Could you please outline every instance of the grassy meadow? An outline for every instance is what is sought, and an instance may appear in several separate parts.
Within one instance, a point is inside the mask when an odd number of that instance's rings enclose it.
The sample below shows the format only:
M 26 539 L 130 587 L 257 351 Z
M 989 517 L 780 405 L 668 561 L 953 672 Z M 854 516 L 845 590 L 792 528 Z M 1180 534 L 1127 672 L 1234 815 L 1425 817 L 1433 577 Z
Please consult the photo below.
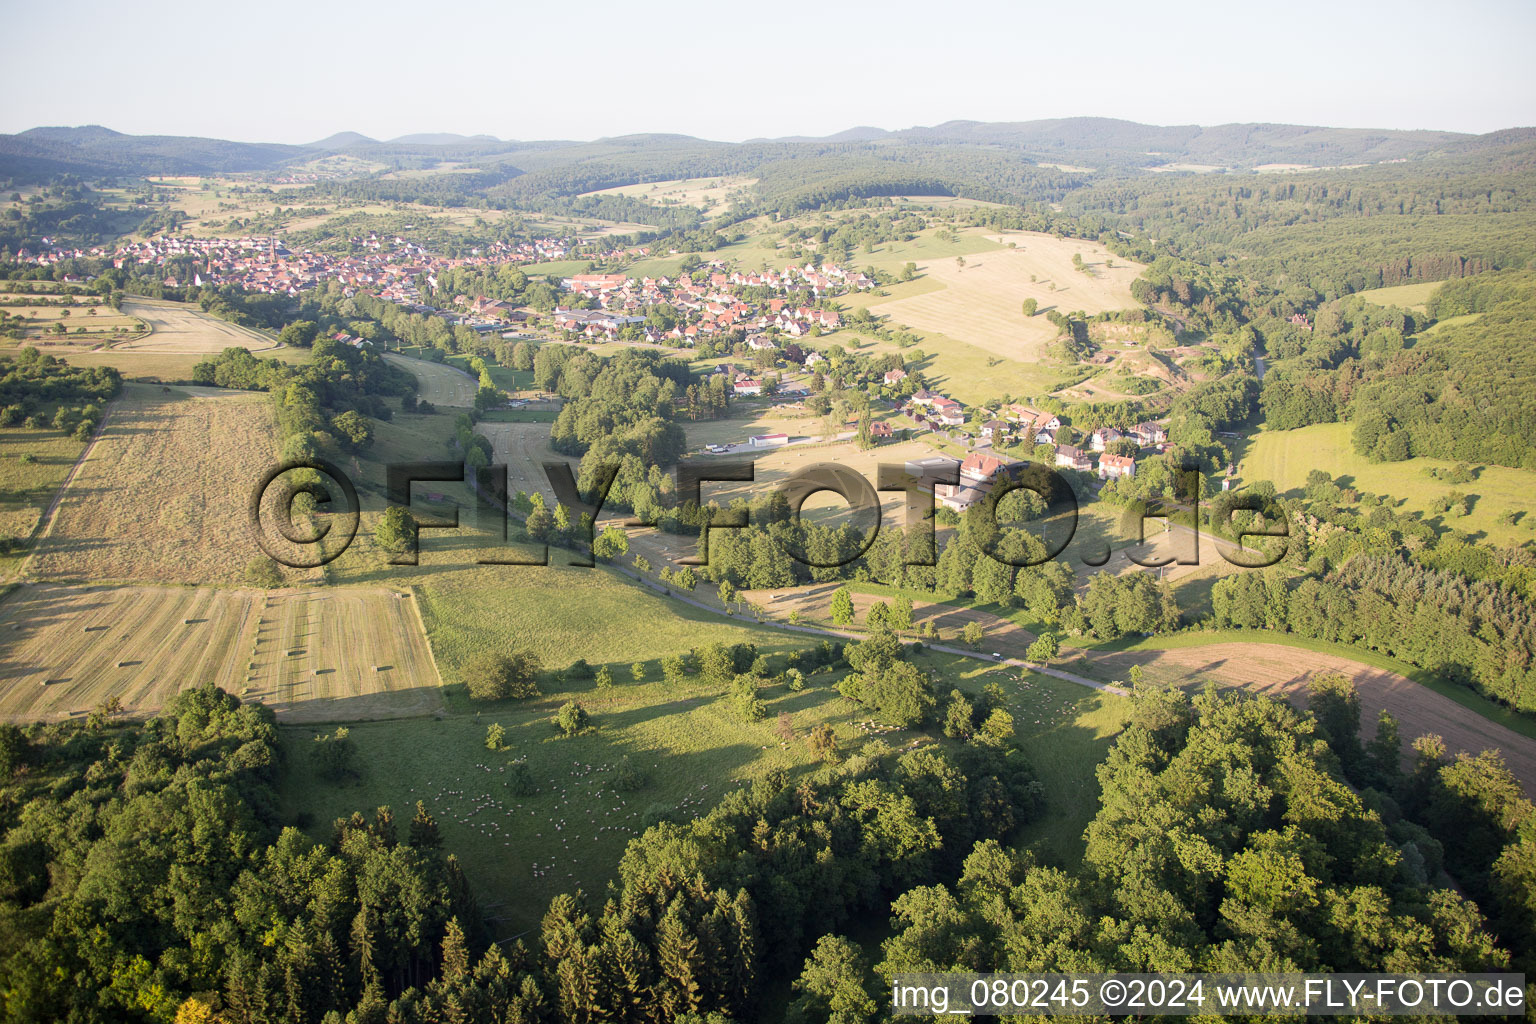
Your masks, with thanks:
M 1406 309 L 1422 312 L 1428 299 L 1444 282 L 1438 281 L 1427 281 L 1368 290 L 1357 293 L 1359 297 L 1369 302 L 1383 306 L 1395 306 Z
M 84 449 L 84 442 L 75 441 L 62 430 L 16 428 L 0 428 L 0 536 L 16 540 L 29 540 L 40 524 L 43 514 Z M 0 576 L 10 576 L 25 557 L 25 549 L 19 549 L 0 555 Z
M 1396 463 L 1371 463 L 1353 450 L 1350 423 L 1326 423 L 1285 431 L 1262 431 L 1252 439 L 1241 458 L 1239 472 L 1245 481 L 1271 480 L 1281 494 L 1299 495 L 1311 470 L 1322 469 L 1347 486 L 1396 498 L 1404 508 L 1422 513 L 1439 527 L 1479 534 L 1498 544 L 1521 544 L 1531 539 L 1536 525 L 1536 472 L 1496 466 L 1474 466 L 1475 480 L 1456 485 L 1429 477 L 1428 469 L 1451 469 L 1457 463 L 1423 456 Z M 1433 502 L 1454 490 L 1475 497 L 1470 513 L 1462 518 L 1431 512 Z M 1519 513 L 1513 526 L 1501 520 L 1506 512 Z
M 283 786 L 284 809 L 322 838 L 334 817 L 389 804 L 400 822 L 408 820 L 417 799 L 425 802 L 477 891 L 505 897 L 488 908 L 498 935 L 511 936 L 535 927 L 552 896 L 578 887 L 602 894 L 628 841 L 661 815 L 703 813 L 733 788 L 776 768 L 796 777 L 818 767 L 803 738 L 819 723 L 831 724 L 845 753 L 876 736 L 893 746 L 935 741 L 926 734 L 874 726 L 858 706 L 836 694 L 837 673 L 814 673 L 801 693 L 770 685 L 761 691 L 769 714 L 759 722 L 744 721 L 719 691 L 695 675 L 671 687 L 653 670 L 639 684 L 618 664 L 615 685 L 599 692 L 590 684 L 547 684 L 545 695 L 525 702 L 475 705 L 451 686 L 443 715 L 398 721 L 358 723 L 350 728 L 366 769 L 354 785 L 323 784 L 307 761 L 306 749 L 320 729 L 288 726 L 282 730 L 292 767 Z M 1020 740 L 1044 782 L 1047 803 L 1043 816 L 1021 828 L 1020 841 L 1053 862 L 1070 863 L 1081 855 L 1083 830 L 1098 806 L 1094 767 L 1123 723 L 1125 700 L 1046 677 L 1030 676 L 950 655 L 925 651 L 916 661 L 934 674 L 943 697 L 956 687 L 974 695 L 993 680 L 1003 685 Z M 558 739 L 549 717 L 565 699 L 578 699 L 593 713 L 593 732 Z M 645 778 L 638 791 L 615 791 L 616 769 L 626 763 Z M 510 778 L 517 762 L 524 764 L 535 792 L 519 795 Z M 506 731 L 506 750 L 487 749 L 485 733 L 494 722 Z M 788 714 L 793 740 L 782 738 L 779 715 Z

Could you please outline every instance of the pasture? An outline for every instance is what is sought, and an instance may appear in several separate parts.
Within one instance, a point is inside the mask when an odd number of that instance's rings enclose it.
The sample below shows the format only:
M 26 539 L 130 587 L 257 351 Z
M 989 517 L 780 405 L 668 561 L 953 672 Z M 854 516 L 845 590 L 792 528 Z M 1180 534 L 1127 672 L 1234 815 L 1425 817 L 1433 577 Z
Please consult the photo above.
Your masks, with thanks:
M 0 537 L 28 540 L 40 525 L 43 515 L 85 447 L 84 443 L 73 440 L 65 432 L 49 429 L 2 428 L 0 432 Z M 0 555 L 0 575 L 9 575 L 23 558 L 22 550 Z
M 817 768 L 804 737 L 819 723 L 831 724 L 843 752 L 855 752 L 867 739 L 878 738 L 894 747 L 934 742 L 924 734 L 874 725 L 862 708 L 835 693 L 836 673 L 815 673 L 799 694 L 775 684 L 760 689 L 768 715 L 757 723 L 744 720 L 716 687 L 693 675 L 673 686 L 660 681 L 653 665 L 644 682 L 632 683 L 621 661 L 611 689 L 594 691 L 590 682 L 549 684 L 544 695 L 525 702 L 473 705 L 456 693 L 449 697 L 449 714 L 441 718 L 365 723 L 350 728 L 365 771 L 353 786 L 322 783 L 305 756 L 316 729 L 284 728 L 282 734 L 290 765 L 281 794 L 287 814 L 305 814 L 315 835 L 323 835 L 333 819 L 360 807 L 393 806 L 397 822 L 407 821 L 418 799 L 435 815 L 447 846 L 455 851 L 476 891 L 506 893 L 506 901 L 487 907 L 496 934 L 507 937 L 536 926 L 553 895 L 580 887 L 589 893 L 603 893 L 628 842 L 658 816 L 704 814 L 727 793 L 775 768 L 794 779 Z M 956 687 L 976 695 L 988 681 L 1002 684 L 1019 740 L 1045 783 L 1048 804 L 1042 817 L 1022 828 L 1020 839 L 1054 862 L 1067 863 L 1081 856 L 1083 829 L 1096 808 L 1097 786 L 1092 769 L 1122 725 L 1124 699 L 942 653 L 926 651 L 915 660 L 935 675 L 938 692 L 945 698 Z M 561 702 L 578 698 L 593 715 L 594 732 L 559 740 L 548 720 Z M 618 767 L 626 763 L 645 779 L 636 791 L 618 791 L 613 784 Z M 491 751 L 485 745 L 486 729 L 493 723 L 505 728 L 507 750 Z M 519 792 L 512 778 L 516 763 L 524 764 L 533 792 Z M 793 740 L 779 736 L 779 714 L 788 714 Z
M 1300 496 L 1310 470 L 1323 469 L 1343 485 L 1395 498 L 1403 508 L 1423 514 L 1438 526 L 1481 535 L 1498 544 L 1521 544 L 1531 539 L 1536 528 L 1536 472 L 1496 466 L 1474 466 L 1475 479 L 1458 485 L 1429 477 L 1426 470 L 1453 468 L 1457 463 L 1422 456 L 1401 462 L 1373 464 L 1355 452 L 1351 444 L 1351 423 L 1326 423 L 1285 431 L 1263 431 L 1254 437 L 1241 456 L 1239 471 L 1245 481 L 1271 480 L 1282 495 Z M 1431 511 L 1435 501 L 1454 490 L 1475 497 L 1469 515 L 1456 517 Z M 1514 524 L 1502 521 L 1505 513 L 1516 513 Z
M 1358 297 L 1372 303 L 1383 306 L 1395 306 L 1423 313 L 1428 298 L 1444 283 L 1436 280 L 1402 285 L 1367 290 L 1356 293 Z
M 359 724 L 350 728 L 365 770 L 356 785 L 341 787 L 319 780 L 305 757 L 315 730 L 283 729 L 283 740 L 295 769 L 288 773 L 281 793 L 287 812 L 309 814 L 316 835 L 324 834 L 333 819 L 359 808 L 390 804 L 403 825 L 420 799 L 437 819 L 446 846 L 454 850 L 476 892 L 501 894 L 504 901 L 485 908 L 497 935 L 511 936 L 536 927 L 552 896 L 578 888 L 599 895 L 613 876 L 625 845 L 648 825 L 648 814 L 699 815 L 735 787 L 777 766 L 797 775 L 812 768 L 811 752 L 802 738 L 819 722 L 831 722 L 845 745 L 856 741 L 852 706 L 837 698 L 828 674 L 797 695 L 781 685 L 763 690 L 769 717 L 757 722 L 745 722 L 719 692 L 694 676 L 674 688 L 653 680 L 634 685 L 625 671 L 610 692 L 578 694 L 593 716 L 594 732 L 558 740 L 549 719 L 568 693 L 550 693 L 530 701 L 471 708 L 455 697 L 456 712 L 443 718 Z M 646 779 L 637 791 L 615 792 L 612 781 L 623 759 Z M 535 792 L 519 794 L 510 779 L 516 762 L 523 762 Z M 484 744 L 491 723 L 505 728 L 507 750 L 491 751 Z M 797 742 L 786 743 L 777 735 L 777 715 L 789 712 Z
M 116 402 L 103 431 L 63 497 L 23 573 L 36 579 L 106 580 L 196 584 L 238 583 L 247 564 L 259 551 L 249 533 L 246 502 L 264 470 L 275 460 L 275 436 L 270 401 L 265 395 L 128 384 Z
M 1014 736 L 1042 782 L 1045 805 L 1041 816 L 1020 828 L 1016 844 L 1034 850 L 1046 863 L 1066 867 L 1080 862 L 1084 847 L 1084 831 L 1098 809 L 1100 791 L 1094 769 L 1106 756 L 1110 744 L 1124 727 L 1130 699 L 1049 676 L 1006 668 L 941 652 L 925 651 L 913 660 L 933 674 L 941 708 L 955 687 L 974 697 L 986 684 L 996 682 L 1005 690 L 1005 709 L 1014 717 Z

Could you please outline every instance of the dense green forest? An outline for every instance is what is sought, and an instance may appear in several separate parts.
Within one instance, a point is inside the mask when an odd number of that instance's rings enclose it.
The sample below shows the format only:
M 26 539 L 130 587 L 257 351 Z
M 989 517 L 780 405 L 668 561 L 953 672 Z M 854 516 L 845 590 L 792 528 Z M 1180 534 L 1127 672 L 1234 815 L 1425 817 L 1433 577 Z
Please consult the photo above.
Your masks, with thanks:
M 996 843 L 981 843 L 968 855 L 958 885 L 912 889 L 892 903 L 898 933 L 885 944 L 881 974 L 903 971 L 1462 971 L 1506 969 L 1513 938 L 1523 963 L 1528 957 L 1523 885 L 1517 902 L 1486 901 L 1486 910 L 1457 891 L 1445 867 L 1464 868 L 1489 893 L 1492 865 L 1526 855 L 1517 828 L 1530 814 L 1499 765 L 1460 761 L 1448 765 L 1426 752 L 1412 776 L 1400 774 L 1396 733 L 1388 726 L 1366 751 L 1360 748 L 1358 702 L 1341 678 L 1314 683 L 1315 720 L 1272 700 L 1209 693 L 1193 698 L 1180 691 L 1143 691 L 1135 701 L 1132 720 L 1098 770 L 1102 806 L 1087 831 L 1087 851 L 1081 868 L 1062 869 Z M 1457 827 L 1487 829 L 1486 843 L 1475 852 L 1456 851 Z M 1488 777 L 1467 779 L 1470 801 L 1458 807 L 1446 788 L 1481 771 Z M 1496 937 L 1505 912 L 1517 931 Z
M 1432 315 L 1448 318 L 1416 336 L 1413 317 L 1348 299 L 1320 309 L 1311 336 L 1295 349 L 1271 345 L 1271 353 L 1286 360 L 1265 379 L 1261 401 L 1268 426 L 1283 429 L 1343 419 L 1354 423 L 1354 448 L 1374 461 L 1396 462 L 1417 456 L 1536 469 L 1536 351 L 1527 343 L 1536 308 L 1536 273 L 1519 271 L 1483 275 L 1441 286 L 1428 304 Z
M 1007 842 L 1040 801 L 1025 755 L 979 729 L 971 740 L 897 753 L 878 741 L 797 781 L 772 772 L 691 821 L 659 821 L 631 843 L 602 905 L 580 891 L 554 897 L 537 933 L 508 943 L 489 943 L 476 902 L 426 805 L 406 822 L 387 807 L 338 819 L 318 842 L 276 815 L 273 786 L 281 773 L 318 770 L 348 742 L 343 732 L 318 743 L 314 766 L 282 762 L 271 713 L 209 687 L 186 691 L 148 723 L 117 722 L 108 707 L 77 723 L 0 729 L 0 1012 L 6 1020 L 334 1022 L 755 1020 L 765 990 L 799 975 L 789 1016 L 799 1021 L 871 1022 L 877 1013 L 866 959 L 834 933 L 888 906 L 895 925 L 878 970 L 1326 970 L 1461 971 L 1531 968 L 1532 810 L 1495 754 L 1449 760 L 1430 738 L 1417 744 L 1415 768 L 1402 772 L 1397 727 L 1386 715 L 1369 745 L 1359 741 L 1359 701 L 1342 678 L 1314 681 L 1311 715 L 1268 698 L 1139 689 L 1130 722 L 1099 769 L 1102 797 L 1080 868 L 1043 863 Z M 899 653 L 884 666 L 861 659 L 866 675 L 904 664 Z
M 323 843 L 313 841 L 275 816 L 273 785 L 282 771 L 317 771 L 347 755 L 345 730 L 317 742 L 314 765 L 282 764 L 271 712 L 208 687 L 186 691 L 148 723 L 116 723 L 110 706 L 72 725 L 1 727 L 0 857 L 0 1012 L 6 1020 L 169 1020 L 191 1000 L 231 1021 L 537 1021 L 614 1019 L 670 1021 L 713 1010 L 750 1020 L 765 985 L 796 971 L 819 933 L 885 905 L 901 887 L 951 879 L 974 841 L 1002 839 L 1038 808 L 1039 789 L 1021 753 L 984 734 L 968 744 L 899 753 L 877 743 L 793 783 L 773 772 L 695 820 L 657 823 L 631 844 L 600 910 L 579 892 L 555 898 L 536 937 L 504 947 L 488 942 L 473 898 L 452 856 L 444 854 L 430 809 L 419 804 L 408 826 L 388 808 L 337 820 Z M 899 643 L 885 668 L 905 663 Z

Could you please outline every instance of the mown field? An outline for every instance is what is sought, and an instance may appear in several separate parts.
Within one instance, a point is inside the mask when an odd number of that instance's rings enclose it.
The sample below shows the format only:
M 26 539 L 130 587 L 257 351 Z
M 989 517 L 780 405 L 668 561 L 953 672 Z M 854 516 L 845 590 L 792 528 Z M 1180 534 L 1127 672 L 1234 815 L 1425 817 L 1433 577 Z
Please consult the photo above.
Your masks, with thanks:
M 249 642 L 241 689 L 242 697 L 263 701 L 287 721 L 324 721 L 413 716 L 435 712 L 441 708 L 440 682 L 418 612 L 409 594 L 376 588 L 333 588 L 325 590 L 284 590 L 265 593 L 258 600 L 259 619 Z
M 413 373 L 421 383 L 417 397 L 441 408 L 466 409 L 472 407 L 478 386 L 477 380 L 461 369 L 447 364 L 388 353 L 383 357 L 388 361 Z
M 1141 265 L 1115 258 L 1096 243 L 1026 231 L 983 236 L 999 248 L 956 258 L 935 257 L 919 263 L 919 271 L 944 286 L 940 289 L 878 304 L 872 308 L 916 329 L 943 333 L 975 345 L 995 355 L 1017 360 L 1037 359 L 1058 332 L 1043 316 L 1052 307 L 1064 312 L 1080 310 L 1090 314 L 1137 306 L 1130 293 L 1130 284 L 1144 269 Z M 1024 317 L 1020 306 L 1028 298 L 1036 299 L 1040 311 L 1033 317 Z M 1086 271 L 1075 270 L 1072 256 L 1081 255 Z
M 270 401 L 266 395 L 128 384 L 117 402 L 102 433 L 60 503 L 24 572 L 33 579 L 210 584 L 238 583 L 256 549 L 247 525 L 247 502 L 263 471 L 275 458 L 275 436 Z
M 1208 682 L 1276 696 L 1305 707 L 1307 683 L 1318 674 L 1337 672 L 1352 678 L 1361 698 L 1363 735 L 1374 735 L 1378 714 L 1384 707 L 1398 719 L 1406 755 L 1412 740 L 1427 733 L 1441 736 L 1451 751 L 1474 754 L 1491 749 L 1500 750 L 1513 773 L 1529 791 L 1536 788 L 1536 723 L 1495 705 L 1467 689 L 1444 683 L 1367 651 L 1256 630 L 1152 638 L 1119 650 L 1098 651 L 1082 666 L 1092 678 L 1123 679 L 1133 665 L 1140 665 L 1150 682 L 1196 688 Z M 1066 667 L 1080 669 L 1076 661 Z
M 847 296 L 840 300 L 845 308 L 866 308 L 889 319 L 889 326 L 919 335 L 917 348 L 902 351 L 909 360 L 917 349 L 926 357 L 919 364 L 934 387 L 970 405 L 1006 395 L 1033 395 L 1054 389 L 1067 370 L 1046 355 L 1057 330 L 1044 318 L 1047 310 L 1096 312 L 1136 307 L 1128 288 L 1143 267 L 1112 256 L 1097 243 L 1030 232 L 988 233 L 976 228 L 944 234 L 931 228 L 908 242 L 886 242 L 853 259 L 857 266 L 871 265 L 895 274 L 909 261 L 918 265 L 919 277 L 872 292 Z M 1024 299 L 1035 298 L 1039 310 L 1033 318 L 1022 315 Z M 1071 263 L 1073 254 L 1081 254 L 1088 272 L 1077 271 Z M 857 333 L 847 329 L 832 337 L 843 344 Z M 900 351 L 887 343 L 875 342 L 875 351 Z
M 45 338 L 24 343 L 39 349 L 43 354 L 56 356 L 75 366 L 83 367 L 110 366 L 117 368 L 126 380 L 174 384 L 192 381 L 195 364 L 206 358 L 205 354 L 191 351 L 183 352 L 144 351 L 110 346 L 95 341 L 73 342 L 64 340 L 54 341 Z M 272 358 L 291 363 L 303 362 L 308 356 L 308 349 L 285 346 L 260 352 L 260 358 Z M 22 343 L 0 344 L 0 356 L 15 356 Z
M 34 304 L 28 295 L 4 292 L 4 285 L 0 283 L 0 312 L 8 316 L 21 318 L 27 341 L 66 341 L 99 343 L 132 336 L 144 330 L 145 326 L 138 317 L 127 311 L 119 311 L 94 297 L 78 296 L 70 306 Z M 50 301 L 57 301 L 58 296 L 45 296 Z
M 250 592 L 179 587 L 75 587 L 45 584 L 20 586 L 0 601 L 0 681 L 0 717 L 21 720 L 68 717 L 85 713 L 114 696 L 133 712 L 155 711 L 180 689 L 213 682 L 234 693 L 241 689 L 240 646 L 254 628 L 259 597 Z
M 430 650 L 410 596 L 376 588 L 260 591 L 203 587 L 75 586 L 43 583 L 15 587 L 0 604 L 0 719 L 32 720 L 83 715 L 114 696 L 130 714 L 152 714 L 180 689 L 211 683 L 274 708 L 283 721 L 300 722 L 398 717 L 431 713 L 441 708 L 439 685 Z
M 115 347 L 122 351 L 176 354 L 215 354 L 229 347 L 241 347 L 260 352 L 277 347 L 276 339 L 265 333 L 210 316 L 193 304 L 137 298 L 123 301 L 123 310 L 147 324 L 152 332 L 148 336 L 138 340 L 125 342 Z
M 1395 463 L 1373 464 L 1355 452 L 1351 444 L 1351 423 L 1327 423 L 1286 431 L 1263 431 L 1256 435 L 1242 455 L 1239 471 L 1245 481 L 1271 480 L 1282 494 L 1300 495 L 1309 472 L 1321 468 L 1342 484 L 1397 499 L 1403 508 L 1422 513 L 1442 527 L 1480 535 L 1498 544 L 1522 544 L 1536 535 L 1536 473 L 1499 466 L 1475 466 L 1476 479 L 1459 485 L 1431 478 L 1427 469 L 1451 469 L 1457 464 L 1441 459 L 1422 457 Z M 1469 514 L 1460 518 L 1430 511 L 1435 501 L 1453 491 L 1476 497 Z M 1508 511 L 1518 514 L 1513 526 L 1502 519 Z

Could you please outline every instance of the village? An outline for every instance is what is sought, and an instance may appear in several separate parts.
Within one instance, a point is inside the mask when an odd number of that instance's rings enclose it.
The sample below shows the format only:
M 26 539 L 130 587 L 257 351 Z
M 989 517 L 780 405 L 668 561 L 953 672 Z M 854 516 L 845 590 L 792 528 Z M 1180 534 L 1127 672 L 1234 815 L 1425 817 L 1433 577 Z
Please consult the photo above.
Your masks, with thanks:
M 347 295 L 365 292 L 423 314 L 439 315 L 482 332 L 543 318 L 540 310 L 487 296 L 438 296 L 440 272 L 453 268 L 531 267 L 580 257 L 599 262 L 649 256 L 648 246 L 592 252 L 591 244 L 572 237 L 496 243 L 463 256 L 444 257 L 402 237 L 365 236 L 350 239 L 346 252 L 294 251 L 279 237 L 203 238 L 165 235 L 105 248 L 49 247 L 39 253 L 20 250 L 20 262 L 46 267 L 71 259 L 110 259 L 116 268 L 151 267 L 169 269 L 161 283 L 166 287 L 232 286 L 251 292 L 293 296 L 335 281 Z M 720 261 L 710 261 L 693 274 L 632 278 L 622 273 L 586 273 L 560 279 L 560 287 L 573 298 L 556 306 L 547 319 L 565 337 L 600 341 L 627 338 L 676 347 L 693 347 L 699 340 L 719 337 L 734 331 L 778 331 L 794 339 L 824 333 L 842 325 L 839 311 L 813 305 L 833 296 L 875 288 L 876 282 L 866 274 L 832 265 L 787 266 L 783 271 L 737 272 Z
M 635 277 L 622 272 L 573 274 L 557 281 L 564 298 L 550 312 L 482 295 L 438 295 L 439 274 L 451 268 L 530 267 L 567 259 L 592 244 L 573 237 L 501 242 L 454 257 L 439 255 L 403 237 L 372 234 L 350 239 L 345 252 L 294 251 L 278 237 L 198 238 L 167 235 L 123 244 L 110 251 L 54 249 L 20 257 L 41 265 L 72 257 L 111 258 L 115 267 L 166 267 L 165 287 L 227 285 L 258 293 L 293 295 L 334 281 L 348 295 L 364 293 L 486 334 L 543 325 L 551 336 L 567 341 L 647 343 L 686 350 L 711 342 L 713 352 L 740 353 L 754 362 L 753 368 L 722 361 L 713 368 L 735 398 L 765 398 L 782 407 L 810 398 L 815 378 L 828 370 L 826 355 L 802 341 L 839 330 L 844 317 L 828 300 L 879 286 L 868 274 L 829 263 L 790 264 L 781 270 L 742 270 L 718 260 L 702 262 L 693 272 Z M 995 408 L 971 408 L 926 386 L 921 376 L 896 367 L 870 379 L 843 382 L 863 386 L 913 423 L 901 436 L 924 432 L 966 448 L 965 458 L 925 460 L 924 471 L 959 483 L 935 485 L 939 505 L 960 513 L 983 500 L 1004 468 L 1028 458 L 1053 460 L 1054 467 L 1094 475 L 1102 482 L 1135 476 L 1139 456 L 1166 451 L 1167 431 L 1155 422 L 1139 423 L 1125 431 L 1103 426 L 1080 438 L 1058 415 L 1015 403 Z M 738 445 L 709 445 L 707 455 L 804 443 L 781 432 L 751 435 Z M 881 445 L 898 437 L 891 420 L 877 419 L 868 425 L 868 443 Z M 649 255 L 643 247 L 606 254 L 615 258 Z M 370 343 L 343 333 L 334 340 L 359 347 Z M 191 267 L 191 280 L 176 277 Z

